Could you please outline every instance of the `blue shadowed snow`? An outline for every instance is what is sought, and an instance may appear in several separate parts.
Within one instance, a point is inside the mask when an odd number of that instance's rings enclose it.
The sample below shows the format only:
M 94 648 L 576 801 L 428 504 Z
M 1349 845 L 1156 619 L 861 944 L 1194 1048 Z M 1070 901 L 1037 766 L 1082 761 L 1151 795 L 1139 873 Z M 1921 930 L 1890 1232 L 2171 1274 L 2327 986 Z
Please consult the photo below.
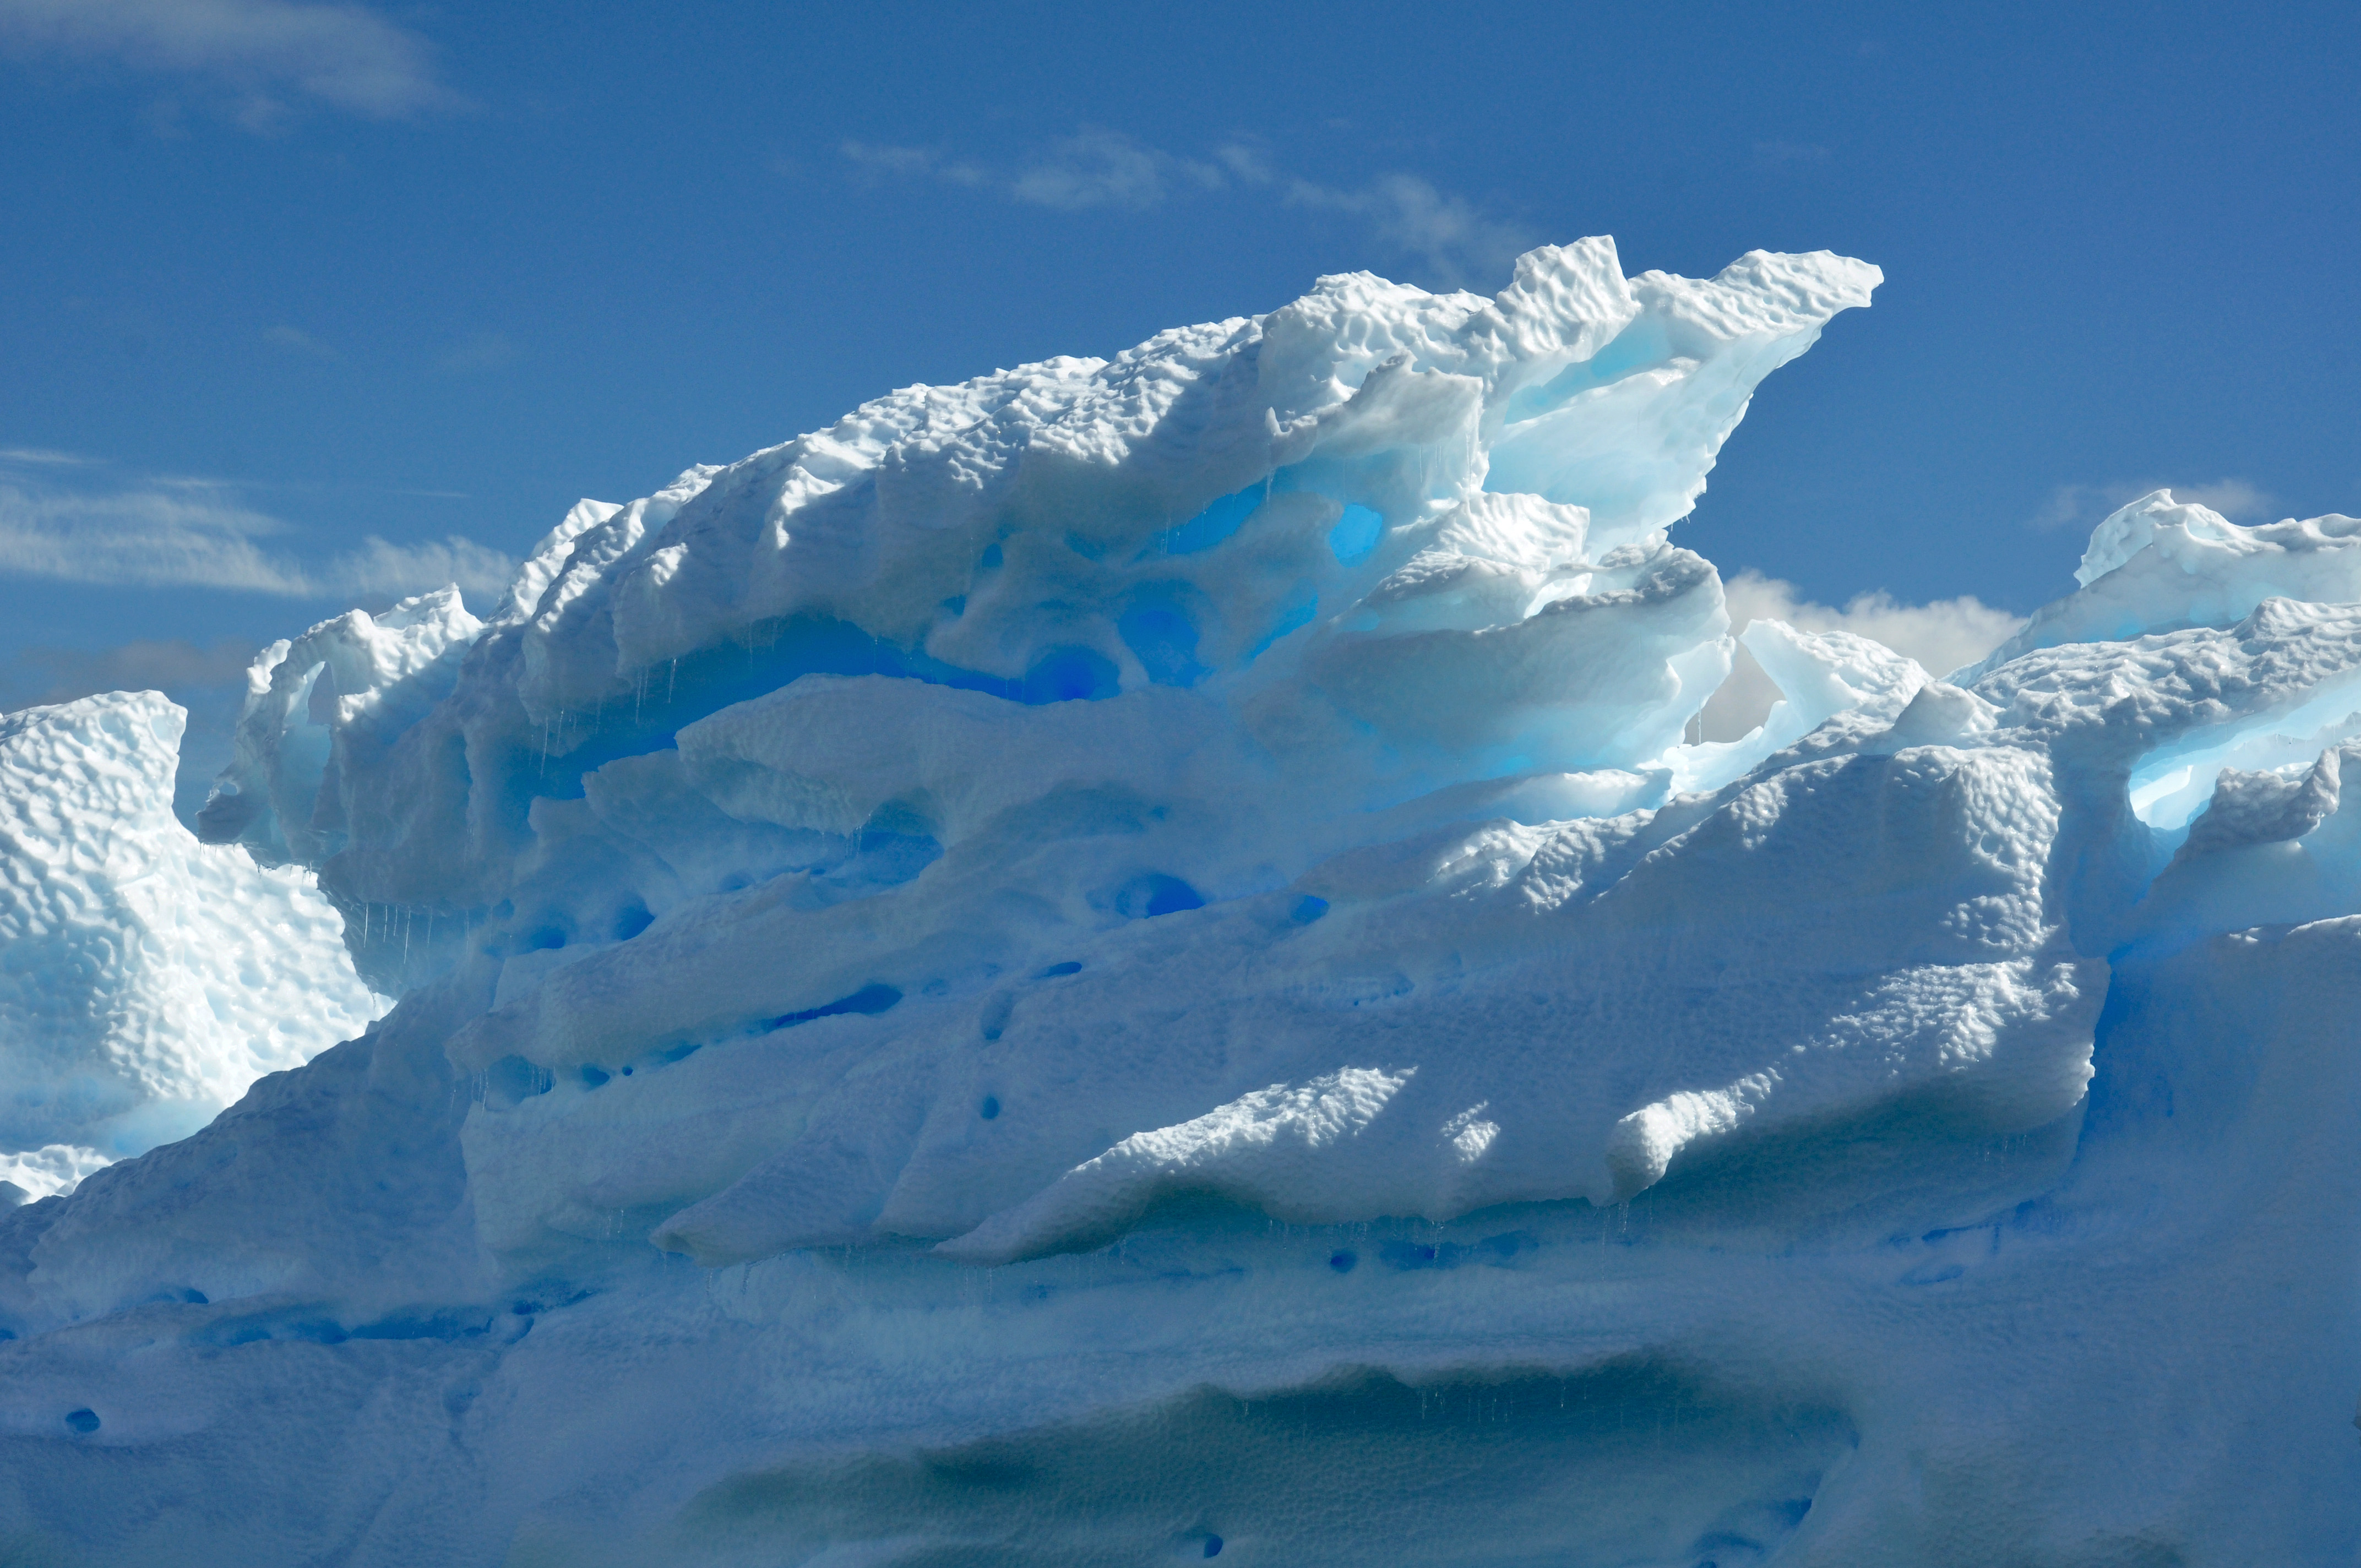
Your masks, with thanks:
M 1198 626 L 1184 600 L 1183 591 L 1178 585 L 1156 585 L 1141 592 L 1117 620 L 1117 630 L 1155 685 L 1191 687 L 1207 673 L 1196 657 L 1200 638 Z
M 981 1118 L 987 1121 L 998 1119 L 1003 1106 L 996 1096 L 985 1095 L 978 1106 L 978 1113 Z
M 1671 355 L 1671 345 L 1663 323 L 1644 315 L 1620 334 L 1589 360 L 1570 366 L 1546 383 L 1521 390 L 1507 402 L 1506 416 L 1510 422 L 1529 419 L 1560 409 L 1576 396 L 1664 363 Z
M 1842 1413 L 1815 1403 L 1717 1387 L 1646 1361 L 1623 1360 L 1562 1374 L 1523 1369 L 1409 1385 L 1387 1375 L 1345 1369 L 1304 1387 L 1235 1394 L 1203 1385 L 1166 1401 L 917 1453 L 893 1449 L 837 1464 L 805 1463 L 745 1471 L 700 1496 L 691 1517 L 718 1538 L 771 1548 L 755 1561 L 810 1561 L 827 1548 L 850 1560 L 918 1561 L 899 1549 L 912 1540 L 953 1543 L 922 1560 L 994 1568 L 1045 1563 L 1128 1563 L 1228 1557 L 1229 1533 L 1251 1560 L 1292 1564 L 1699 1563 L 1721 1552 L 1752 1564 L 1776 1556 L 1827 1469 L 1850 1451 L 1855 1436 Z M 1174 1514 L 1222 1519 L 1222 1529 L 1170 1530 Z
M 1499 1267 L 1539 1245 L 1529 1233 L 1516 1232 L 1487 1237 L 1470 1245 L 1452 1242 L 1419 1243 L 1397 1239 L 1385 1242 L 1379 1248 L 1379 1259 L 1389 1266 L 1402 1271 L 1455 1269 L 1471 1261 Z
M 73 1432 L 85 1435 L 98 1430 L 102 1424 L 99 1417 L 90 1409 L 82 1408 L 68 1413 L 64 1419 L 66 1424 Z
M 1385 524 L 1381 515 L 1366 506 L 1353 504 L 1345 507 L 1339 521 L 1332 527 L 1328 535 L 1328 546 L 1339 564 L 1349 565 L 1357 564 L 1374 551 L 1383 536 Z
M 1114 696 L 1119 693 L 1119 675 L 1115 665 L 1104 655 L 1087 648 L 1069 647 L 1052 650 L 1038 659 L 1020 685 L 1018 699 L 1033 705 L 1072 700 L 1097 700 Z
M 1246 662 L 1250 663 L 1282 638 L 1311 622 L 1317 611 L 1318 591 L 1314 585 L 1306 583 L 1300 586 L 1279 610 L 1269 631 L 1249 652 Z
M 638 674 L 634 695 L 593 712 L 563 715 L 552 721 L 550 750 L 530 757 L 519 783 L 528 796 L 578 800 L 584 776 L 610 762 L 673 748 L 680 728 L 723 708 L 780 689 L 807 674 L 882 675 L 985 693 L 1028 705 L 1110 698 L 1120 692 L 1119 673 L 1106 655 L 1085 646 L 1059 646 L 1041 652 L 1023 677 L 1012 679 L 967 669 L 881 639 L 846 621 L 821 616 L 800 616 L 751 627 L 742 641 L 704 650 Z M 997 544 L 986 552 L 987 565 L 996 565 Z
M 551 1091 L 555 1079 L 549 1071 L 519 1056 L 509 1055 L 493 1061 L 484 1069 L 483 1089 L 487 1102 L 513 1104 Z

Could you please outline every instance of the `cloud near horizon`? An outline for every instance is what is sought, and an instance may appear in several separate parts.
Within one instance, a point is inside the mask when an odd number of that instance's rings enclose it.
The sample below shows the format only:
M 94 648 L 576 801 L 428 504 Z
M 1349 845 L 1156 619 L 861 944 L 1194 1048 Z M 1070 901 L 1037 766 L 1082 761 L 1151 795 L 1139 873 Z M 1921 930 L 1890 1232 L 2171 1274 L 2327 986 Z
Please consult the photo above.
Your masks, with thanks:
M 199 78 L 230 93 L 236 119 L 251 130 L 269 130 L 289 113 L 281 95 L 293 94 L 366 118 L 394 119 L 459 106 L 460 98 L 437 80 L 430 43 L 358 4 L 314 4 L 308 0 L 0 0 L 0 45 L 19 55 L 52 52 L 115 61 L 139 70 Z
M 2177 502 L 2202 504 L 2235 521 L 2254 522 L 2265 521 L 2279 504 L 2279 498 L 2243 477 L 2226 477 L 2210 483 L 2188 484 L 2159 478 L 2139 481 L 2119 480 L 2102 483 L 2074 483 L 2057 486 L 2030 521 L 2032 527 L 2045 531 L 2077 529 L 2087 532 L 2121 507 L 2158 489 L 2170 489 Z
M 1383 247 L 1430 269 L 1434 281 L 1450 288 L 1507 276 L 1515 258 L 1539 242 L 1535 236 L 1413 174 L 1391 171 L 1354 188 L 1330 186 L 1291 175 L 1275 167 L 1260 149 L 1243 142 L 1226 143 L 1207 159 L 1189 158 L 1149 146 L 1120 132 L 1087 127 L 1045 145 L 1011 170 L 929 148 L 844 140 L 839 151 L 847 163 L 871 178 L 920 179 L 993 193 L 1018 203 L 1068 213 L 1104 209 L 1142 212 L 1157 209 L 1177 195 L 1255 191 L 1300 210 L 1342 214 L 1362 219 Z
M 1733 635 L 1756 620 L 1777 620 L 1806 632 L 1844 630 L 1868 637 L 1917 662 L 1937 678 L 1982 657 L 2025 625 L 2026 620 L 1968 596 L 1917 605 L 1902 604 L 1882 590 L 1853 597 L 1841 609 L 1810 601 L 1791 583 L 1747 568 L 1727 580 L 1724 586 Z M 1702 714 L 1702 740 L 1721 741 L 1739 739 L 1759 724 L 1780 695 L 1777 686 L 1741 644 L 1729 679 L 1709 699 Z
M 67 489 L 0 468 L 0 574 L 105 586 L 204 587 L 297 598 L 390 599 L 456 582 L 471 603 L 488 608 L 513 578 L 517 564 L 505 554 L 459 536 L 405 544 L 367 535 L 358 547 L 317 563 L 302 561 L 283 546 L 296 535 L 288 523 L 237 501 L 226 487 L 208 481 L 148 479 L 110 489 Z
M 134 690 L 185 691 L 191 688 L 218 688 L 241 684 L 258 649 L 250 641 L 225 637 L 206 647 L 186 639 L 138 640 L 100 651 L 37 645 L 19 652 L 11 666 L 0 670 L 0 708 L 62 703 L 103 692 Z

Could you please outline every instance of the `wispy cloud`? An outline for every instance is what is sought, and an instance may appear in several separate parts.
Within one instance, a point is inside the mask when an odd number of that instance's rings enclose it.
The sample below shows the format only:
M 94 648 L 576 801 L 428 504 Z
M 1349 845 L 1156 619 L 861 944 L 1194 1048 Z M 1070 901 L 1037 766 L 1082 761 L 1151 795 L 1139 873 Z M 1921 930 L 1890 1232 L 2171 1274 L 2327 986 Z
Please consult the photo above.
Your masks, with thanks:
M 1765 140 L 1753 142 L 1752 150 L 1754 161 L 1760 166 L 1775 169 L 1784 169 L 1828 163 L 1831 156 L 1829 149 L 1822 145 L 1787 140 Z
M 1144 210 L 1161 205 L 1173 185 L 1207 192 L 1222 189 L 1229 182 L 1222 169 L 1205 161 L 1182 158 L 1143 145 L 1119 133 L 1089 129 L 1054 142 L 1016 175 L 1009 192 L 1018 201 L 1067 211 L 1104 206 Z
M 951 156 L 939 149 L 912 146 L 886 145 L 847 139 L 840 144 L 840 155 L 858 171 L 871 177 L 932 178 L 950 184 L 970 188 L 986 188 L 1001 182 L 1001 178 L 981 164 Z
M 1284 181 L 1286 200 L 1301 207 L 1353 214 L 1367 220 L 1379 240 L 1400 253 L 1422 261 L 1444 281 L 1455 285 L 1489 279 L 1504 282 L 1516 257 L 1537 243 L 1537 237 L 1520 225 L 1489 217 L 1464 198 L 1441 192 L 1431 182 L 1411 174 L 1384 175 L 1363 188 L 1337 189 L 1298 179 Z
M 519 565 L 507 554 L 456 534 L 438 540 L 400 545 L 373 535 L 365 537 L 360 549 L 335 556 L 324 572 L 313 575 L 313 580 L 331 584 L 335 591 L 359 598 L 390 598 L 455 583 L 479 607 L 491 603 L 514 580 Z
M 477 374 L 502 369 L 516 363 L 523 356 L 521 348 L 505 334 L 496 332 L 477 333 L 450 347 L 437 359 L 441 369 L 453 374 Z
M 291 551 L 297 533 L 289 524 L 244 502 L 223 481 L 142 477 L 106 486 L 70 487 L 19 466 L 0 467 L 0 573 L 95 585 L 202 587 L 308 598 L 383 598 L 456 583 L 476 602 L 489 602 L 513 576 L 515 564 L 508 555 L 459 536 L 403 545 L 368 535 L 357 549 L 312 564 Z
M 1419 263 L 1438 281 L 1452 285 L 1505 276 L 1514 258 L 1537 241 L 1530 233 L 1411 173 L 1391 172 L 1357 186 L 1333 186 L 1280 170 L 1261 148 L 1244 142 L 1228 143 L 1203 159 L 1171 153 L 1119 132 L 1086 127 L 1073 136 L 1052 140 L 1013 166 L 998 167 L 939 148 L 847 141 L 839 148 L 843 159 L 866 179 L 925 180 L 993 193 L 1021 203 L 1070 212 L 1101 209 L 1146 212 L 1181 196 L 1250 192 L 1299 209 L 1350 215 L 1363 220 L 1384 248 Z
M 290 94 L 366 117 L 388 120 L 457 105 L 458 98 L 437 80 L 428 42 L 357 4 L 324 4 L 297 0 L 0 0 L 0 40 L 22 55 L 48 51 L 115 60 L 137 69 L 197 78 L 231 93 L 236 117 L 253 130 L 269 129 L 286 116 Z
M 2242 477 L 2224 477 L 2210 483 L 2189 484 L 2165 479 L 2065 484 L 2056 487 L 2029 521 L 2036 529 L 2088 531 L 2118 508 L 2158 488 L 2170 488 L 2176 500 L 2203 505 L 2232 520 L 2263 521 L 2278 504 L 2278 497 Z
M 257 651 L 253 643 L 231 637 L 204 647 L 185 639 L 136 641 L 100 651 L 35 645 L 18 652 L 11 667 L 0 672 L 0 701 L 10 707 L 66 702 L 98 692 L 153 689 L 170 691 L 228 686 L 240 683 Z
M 1755 620 L 1778 620 L 1805 631 L 1845 630 L 1867 637 L 1916 661 L 1937 677 L 1982 657 L 2025 625 L 2024 619 L 1968 596 L 1917 605 L 1901 603 L 1882 591 L 1855 596 L 1841 609 L 1812 602 L 1792 583 L 1744 569 L 1724 583 L 1733 633 Z M 1759 724 L 1780 692 L 1741 645 L 1729 680 L 1708 703 L 1702 716 L 1703 738 L 1709 740 L 1737 740 Z
M 332 362 L 339 361 L 342 356 L 335 347 L 323 340 L 291 325 L 280 324 L 267 329 L 262 334 L 265 341 L 274 346 L 291 353 Z

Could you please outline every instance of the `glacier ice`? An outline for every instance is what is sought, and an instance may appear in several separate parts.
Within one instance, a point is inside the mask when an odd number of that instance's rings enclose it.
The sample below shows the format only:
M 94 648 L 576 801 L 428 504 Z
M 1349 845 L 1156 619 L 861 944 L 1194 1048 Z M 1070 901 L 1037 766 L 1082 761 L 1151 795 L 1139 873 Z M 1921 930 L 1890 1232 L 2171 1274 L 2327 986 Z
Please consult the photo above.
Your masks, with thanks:
M 878 400 L 823 430 L 622 505 L 577 505 L 482 620 L 451 590 L 335 619 L 266 651 L 197 842 L 162 833 L 177 719 L 159 697 L 115 696 L 7 721 L 8 810 L 54 826 L 5 845 L 11 878 L 130 834 L 172 874 L 107 872 L 192 934 L 166 959 L 47 981 L 91 1009 L 163 985 L 213 983 L 221 1025 L 157 1003 L 140 1048 L 242 1099 L 192 1135 L 96 1169 L 71 1163 L 91 1120 L 12 1123 L 18 1166 L 63 1195 L 0 1216 L 1 1541 L 59 1561 L 603 1563 L 1334 1562 L 2084 1564 L 2349 1561 L 2361 1534 L 2355 1112 L 2361 1103 L 2361 841 L 2341 794 L 2361 748 L 2361 592 L 2348 518 L 2243 528 L 2158 491 L 2101 525 L 2071 593 L 1977 667 L 1933 673 L 1865 638 L 1757 621 L 1744 640 L 1784 697 L 1741 740 L 1683 743 L 1735 649 L 1715 567 L 1671 541 L 1758 384 L 1882 280 L 1842 257 L 1750 255 L 1708 281 L 1624 273 L 1609 240 L 1532 251 L 1494 299 L 1338 276 L 1279 311 Z M 93 794 L 84 753 L 152 782 Z

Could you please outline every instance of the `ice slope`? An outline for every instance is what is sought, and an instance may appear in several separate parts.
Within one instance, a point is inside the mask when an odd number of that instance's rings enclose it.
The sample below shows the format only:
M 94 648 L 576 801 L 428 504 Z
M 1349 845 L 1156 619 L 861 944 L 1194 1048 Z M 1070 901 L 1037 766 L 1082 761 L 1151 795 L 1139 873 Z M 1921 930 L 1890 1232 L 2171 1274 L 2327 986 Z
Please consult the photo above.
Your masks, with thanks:
M 197 843 L 170 809 L 184 712 L 156 693 L 96 696 L 0 717 L 0 1175 L 16 1187 L 16 1201 L 61 1190 L 108 1161 L 194 1132 L 262 1074 L 294 1067 L 361 1029 L 383 1009 L 356 977 L 343 945 L 341 923 L 299 870 L 260 870 L 246 855 Z
M 301 1070 L 269 1076 L 204 1130 L 0 1219 L 0 1553 L 36 1561 L 654 1563 L 1422 1563 L 2138 1564 L 2351 1562 L 2361 1546 L 2356 1112 L 2361 1112 L 2361 842 L 2342 797 L 2361 699 L 2361 594 L 2340 577 L 2345 519 L 2247 531 L 2151 497 L 2101 527 L 2078 589 L 1997 660 L 1944 681 L 1864 639 L 1757 624 L 1748 642 L 1785 698 L 1743 741 L 1679 743 L 1731 656 L 1718 575 L 1668 540 L 1758 383 L 1879 280 L 1857 261 L 1752 254 L 1708 282 L 1623 273 L 1598 239 L 1529 254 L 1494 300 L 1338 277 L 1270 315 L 1170 332 L 1113 360 L 1060 360 L 879 400 L 823 431 L 623 506 L 577 507 L 480 622 L 451 593 L 329 622 L 266 653 L 204 834 L 315 870 L 360 971 L 401 1004 Z
M 2103 641 L 2191 626 L 2227 626 L 2275 596 L 2307 602 L 2345 603 L 2361 599 L 2361 521 L 2338 514 L 2245 528 L 2196 503 L 2175 503 L 2169 490 L 2157 490 L 2126 504 L 2099 524 L 2075 576 L 2081 590 L 2037 611 L 2024 630 L 1975 666 L 1979 672 L 1993 669 L 2027 652 L 2070 642 Z

